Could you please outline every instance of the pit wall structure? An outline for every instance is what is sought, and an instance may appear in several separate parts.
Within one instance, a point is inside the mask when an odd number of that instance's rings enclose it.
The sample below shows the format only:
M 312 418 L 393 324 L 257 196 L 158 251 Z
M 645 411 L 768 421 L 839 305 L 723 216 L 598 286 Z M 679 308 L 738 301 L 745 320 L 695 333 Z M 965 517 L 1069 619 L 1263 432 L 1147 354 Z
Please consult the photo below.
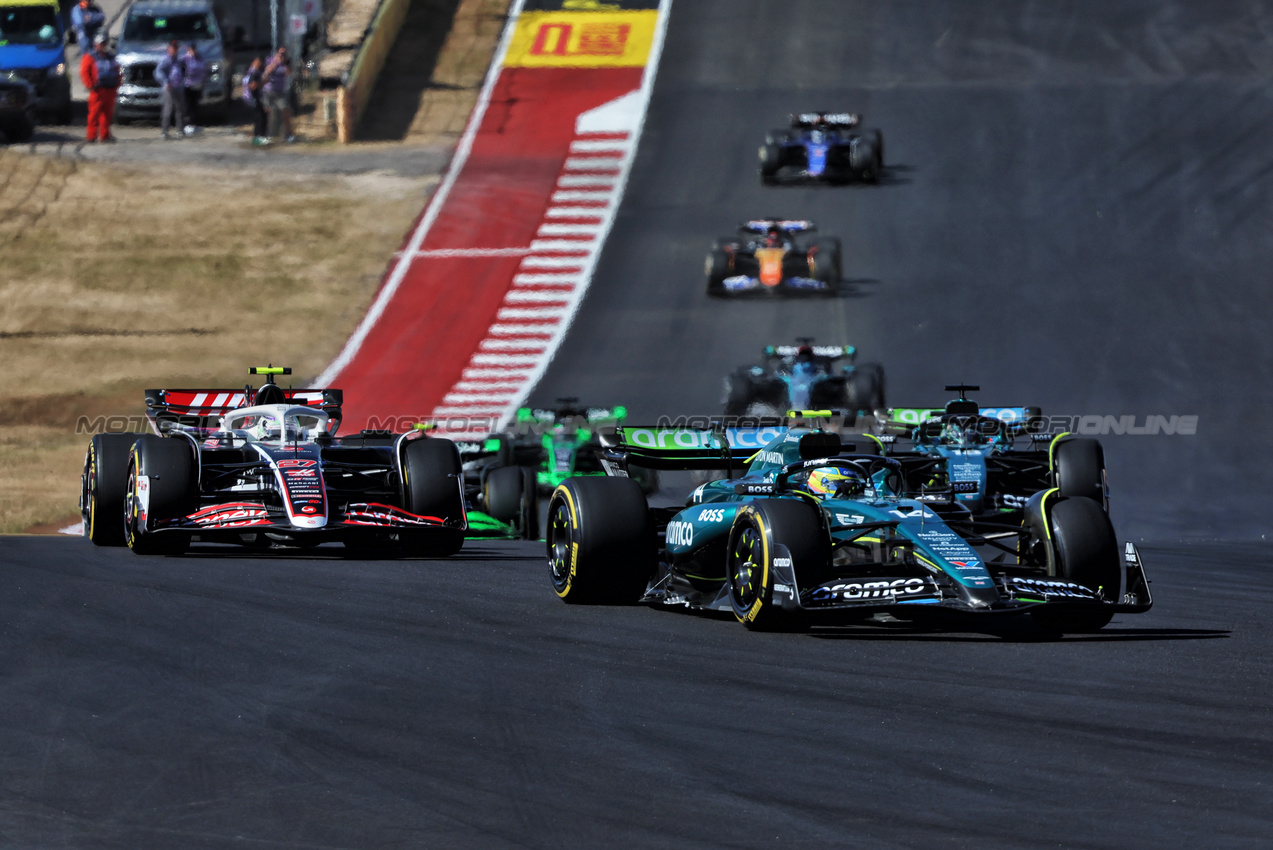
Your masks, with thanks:
M 356 127 L 371 97 L 380 74 L 403 26 L 411 0 L 381 0 L 347 74 L 336 92 L 336 125 L 338 142 L 345 143 L 353 141 Z

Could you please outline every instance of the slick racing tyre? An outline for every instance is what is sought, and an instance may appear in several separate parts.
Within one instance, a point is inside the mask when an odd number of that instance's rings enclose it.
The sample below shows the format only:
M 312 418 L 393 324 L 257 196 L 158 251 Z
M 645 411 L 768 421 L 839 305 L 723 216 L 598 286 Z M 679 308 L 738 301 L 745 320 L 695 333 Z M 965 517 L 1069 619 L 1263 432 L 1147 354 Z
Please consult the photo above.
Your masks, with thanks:
M 1083 498 L 1071 498 L 1056 502 L 1049 513 L 1053 549 L 1052 565 L 1055 577 L 1079 584 L 1096 591 L 1108 602 L 1116 600 L 1121 592 L 1121 575 L 1120 554 L 1115 534 L 1106 514 L 1094 500 Z M 1038 626 L 1044 630 L 1065 633 L 1097 631 L 1108 623 L 1113 617 L 1112 605 L 1096 609 L 1061 604 L 1054 608 L 1047 605 L 1032 610 L 1031 615 Z
M 718 246 L 712 249 L 707 256 L 705 264 L 705 272 L 707 280 L 706 290 L 708 295 L 712 297 L 720 297 L 726 294 L 723 282 L 730 272 L 730 260 L 726 251 Z
M 118 518 L 124 515 L 126 498 L 128 491 L 128 469 L 133 445 L 142 434 L 132 433 L 116 433 L 94 435 L 86 454 L 83 473 L 80 505 L 85 536 L 98 546 L 126 546 L 125 528 Z
M 875 131 L 862 134 L 856 138 L 850 148 L 849 155 L 850 166 L 863 181 L 873 183 L 879 180 L 882 157 L 881 153 L 876 146 L 879 131 Z
M 842 255 L 840 241 L 834 238 L 822 238 L 811 243 L 808 252 L 809 275 L 826 285 L 826 293 L 834 295 L 838 293 L 842 277 Z
M 876 157 L 877 172 L 884 168 L 885 158 L 885 150 L 883 137 L 881 131 L 876 129 L 863 130 L 863 134 L 872 140 L 875 149 Z
M 198 508 L 198 480 L 193 447 L 185 439 L 143 435 L 134 444 L 127 471 L 127 489 L 124 522 L 126 542 L 135 553 L 143 555 L 176 555 L 185 551 L 191 541 L 188 533 L 175 532 L 167 533 L 149 531 L 146 527 L 161 521 L 183 518 Z
M 518 519 L 522 507 L 523 479 L 521 467 L 505 466 L 488 470 L 484 478 L 482 486 L 483 503 L 488 514 L 502 522 L 511 523 Z
M 738 620 L 751 630 L 770 630 L 794 628 L 800 626 L 799 616 L 786 613 L 772 601 L 775 579 L 775 546 L 781 544 L 787 548 L 796 576 L 818 575 L 826 570 L 830 555 L 829 542 L 816 508 L 804 502 L 791 499 L 763 499 L 749 503 L 738 512 L 731 530 L 727 551 L 726 571 L 732 608 Z
M 519 529 L 521 533 L 521 538 L 527 540 L 540 540 L 539 515 L 539 498 L 537 477 L 534 470 L 522 466 L 522 495 L 520 511 Z
M 461 462 L 455 443 L 439 438 L 426 438 L 408 442 L 403 452 L 402 475 L 405 509 L 419 516 L 436 517 L 446 520 L 458 520 L 464 516 L 465 510 L 459 484 Z M 464 532 L 455 528 L 433 528 L 413 533 L 400 532 L 399 539 L 409 554 L 425 557 L 448 557 L 458 552 L 463 544 Z
M 767 142 L 759 148 L 759 171 L 762 184 L 770 184 L 776 182 L 776 176 L 782 165 L 783 150 L 777 143 Z
M 568 479 L 555 489 L 550 500 L 546 543 L 551 581 L 556 594 L 567 603 L 630 604 L 640 599 L 657 565 L 657 544 L 645 498 L 638 483 L 629 478 L 611 477 L 576 477 Z
M 846 404 L 851 411 L 868 413 L 886 407 L 884 368 L 878 364 L 868 363 L 857 366 L 847 380 Z
M 1098 440 L 1084 438 L 1063 439 L 1056 447 L 1053 456 L 1053 465 L 1056 483 L 1062 497 L 1081 497 L 1093 500 L 1105 507 L 1105 473 L 1102 447 Z
M 487 472 L 482 486 L 483 502 L 487 513 L 495 519 L 515 525 L 521 539 L 538 539 L 538 499 L 536 478 L 533 471 L 518 466 L 496 467 Z

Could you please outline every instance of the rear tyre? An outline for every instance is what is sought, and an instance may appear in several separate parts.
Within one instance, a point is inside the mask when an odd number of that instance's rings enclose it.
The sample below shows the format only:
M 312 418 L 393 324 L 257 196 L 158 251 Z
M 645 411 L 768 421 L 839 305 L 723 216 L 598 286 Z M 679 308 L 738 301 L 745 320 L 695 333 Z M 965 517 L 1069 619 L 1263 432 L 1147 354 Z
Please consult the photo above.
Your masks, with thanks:
M 1066 439 L 1058 444 L 1055 450 L 1053 461 L 1057 485 L 1063 498 L 1081 497 L 1095 501 L 1103 507 L 1105 503 L 1105 477 L 1103 450 L 1098 440 L 1084 438 Z
M 521 516 L 522 509 L 524 481 L 521 468 L 514 466 L 491 468 L 485 475 L 482 488 L 483 502 L 488 514 L 501 522 L 512 523 Z
M 753 381 L 747 369 L 739 369 L 725 379 L 724 416 L 744 416 L 753 399 L 754 393 Z
M 1073 498 L 1056 502 L 1049 514 L 1056 576 L 1096 591 L 1108 602 L 1116 600 L 1121 590 L 1120 554 L 1115 534 L 1106 514 L 1094 500 L 1083 498 Z M 1096 631 L 1108 624 L 1113 615 L 1112 605 L 1096 609 L 1060 604 L 1054 608 L 1050 605 L 1031 610 L 1031 616 L 1039 627 L 1049 631 L 1075 633 Z
M 879 175 L 879 169 L 882 158 L 876 147 L 876 139 L 871 133 L 864 133 L 858 137 L 855 144 L 850 147 L 849 156 L 850 166 L 862 181 L 874 183 L 878 181 Z
M 823 238 L 811 243 L 808 255 L 810 276 L 826 285 L 828 294 L 837 294 L 842 276 L 842 262 L 840 241 L 835 238 Z
M 540 540 L 539 517 L 539 501 L 537 477 L 534 471 L 528 468 L 520 468 L 522 476 L 522 483 L 520 529 L 522 539 L 529 540 Z
M 856 412 L 869 412 L 886 407 L 884 370 L 880 364 L 867 363 L 856 367 L 847 382 L 847 402 L 849 407 Z
M 767 142 L 759 148 L 760 172 L 760 177 L 763 184 L 770 184 L 776 182 L 776 176 L 782 164 L 783 150 L 777 143 Z
M 464 504 L 460 489 L 461 461 L 455 444 L 448 440 L 437 438 L 426 438 L 409 442 L 403 451 L 402 472 L 405 509 L 419 516 L 435 517 L 445 521 L 458 521 L 464 517 Z M 425 557 L 449 557 L 461 549 L 464 538 L 463 531 L 457 528 L 432 528 L 420 532 L 400 533 L 400 541 L 409 554 Z
M 877 129 L 869 129 L 864 131 L 864 135 L 871 139 L 876 155 L 876 177 L 878 178 L 884 167 L 884 142 L 882 132 Z
M 630 604 L 640 599 L 657 565 L 657 544 L 646 501 L 639 485 L 631 479 L 615 477 L 577 477 L 568 479 L 555 489 L 550 501 L 546 545 L 552 585 L 557 595 L 567 603 Z
M 192 513 L 198 507 L 198 478 L 192 446 L 185 439 L 165 438 L 153 435 L 143 435 L 134 443 L 127 471 L 127 493 L 125 501 L 124 529 L 127 545 L 136 553 L 142 555 L 176 555 L 185 551 L 191 541 L 188 533 L 165 533 L 148 531 L 146 526 L 162 521 L 179 519 Z
M 710 297 L 720 297 L 726 295 L 723 283 L 724 279 L 729 275 L 730 269 L 729 256 L 721 247 L 714 247 L 707 256 L 705 264 L 705 271 L 707 279 L 706 291 Z
M 98 546 L 126 546 L 125 527 L 117 520 L 125 513 L 125 503 L 128 492 L 128 469 L 133 444 L 143 435 L 135 433 L 101 434 L 94 436 L 86 453 L 80 504 L 85 536 Z
M 787 499 L 766 499 L 751 502 L 737 513 L 729 540 L 726 566 L 731 604 L 737 619 L 751 630 L 771 630 L 796 628 L 802 625 L 800 616 L 782 611 L 773 601 L 775 545 L 787 547 L 796 576 L 806 577 L 824 572 L 829 562 L 830 552 L 828 539 L 815 508 L 805 502 Z

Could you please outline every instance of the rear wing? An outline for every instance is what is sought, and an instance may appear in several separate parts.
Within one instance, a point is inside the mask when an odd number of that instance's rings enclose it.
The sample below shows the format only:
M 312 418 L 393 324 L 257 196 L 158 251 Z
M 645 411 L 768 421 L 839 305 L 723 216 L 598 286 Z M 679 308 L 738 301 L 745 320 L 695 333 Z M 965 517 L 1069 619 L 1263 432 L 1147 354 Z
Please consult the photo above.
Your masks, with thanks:
M 877 421 L 887 433 L 907 433 L 928 423 L 938 423 L 946 412 L 946 408 L 890 408 L 877 414 Z M 1037 423 L 1041 421 L 1041 409 L 1037 407 L 978 407 L 977 415 L 999 421 L 1004 424 L 1006 432 L 1011 435 L 1017 435 L 1034 432 Z
M 809 345 L 812 355 L 816 357 L 834 359 L 846 357 L 853 358 L 856 354 L 856 346 L 820 345 Z M 797 357 L 803 345 L 770 345 L 765 348 L 763 352 L 765 356 L 778 358 Z
M 156 431 L 160 430 L 161 423 L 178 423 L 189 427 L 214 429 L 220 426 L 220 417 L 235 409 L 252 405 L 255 390 L 207 389 L 145 389 L 146 414 Z M 328 414 L 331 421 L 329 433 L 335 434 L 342 418 L 343 391 L 339 389 L 280 389 L 285 402 L 317 408 Z
M 519 408 L 516 415 L 516 423 L 524 426 L 532 424 L 551 425 L 563 420 L 572 420 L 593 425 L 603 424 L 618 425 L 628 414 L 625 406 L 612 406 L 610 407 L 584 407 L 534 408 Z
M 785 427 L 751 428 L 725 428 L 718 426 L 708 429 L 649 426 L 625 426 L 601 435 L 602 446 L 601 459 L 609 473 L 617 474 L 614 469 L 626 470 L 629 463 L 644 468 L 667 470 L 721 470 L 742 469 L 750 458 L 775 439 L 786 433 Z
M 787 233 L 796 233 L 811 232 L 816 230 L 816 226 L 812 220 L 806 220 L 758 219 L 760 220 L 749 220 L 742 223 L 739 228 L 742 231 L 761 234 L 768 232 L 771 227 L 776 227 Z
M 817 127 L 828 128 L 850 128 L 858 126 L 861 121 L 861 115 L 857 113 L 829 112 L 811 112 L 791 115 L 791 126 L 795 129 L 809 129 Z

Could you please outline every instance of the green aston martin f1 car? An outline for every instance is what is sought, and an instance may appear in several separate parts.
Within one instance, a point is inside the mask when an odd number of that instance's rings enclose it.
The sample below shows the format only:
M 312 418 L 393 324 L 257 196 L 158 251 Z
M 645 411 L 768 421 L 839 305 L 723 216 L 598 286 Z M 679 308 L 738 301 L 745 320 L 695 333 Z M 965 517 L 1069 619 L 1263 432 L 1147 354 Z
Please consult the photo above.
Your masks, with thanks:
M 552 587 L 565 602 L 643 602 L 733 613 L 747 627 L 757 629 L 852 621 L 887 613 L 901 619 L 918 619 L 932 612 L 973 616 L 1029 614 L 1045 631 L 1082 632 L 1103 628 L 1116 613 L 1143 613 L 1152 603 L 1138 552 L 1130 542 L 1121 552 L 1107 514 L 1095 499 L 1061 493 L 1053 480 L 1024 507 L 1028 521 L 1013 529 L 1013 545 L 1001 536 L 992 542 L 967 529 L 967 508 L 955 499 L 915 499 L 902 462 L 878 453 L 878 445 L 865 437 L 862 446 L 844 446 L 836 432 L 802 428 L 692 430 L 623 427 L 612 440 L 603 436 L 602 462 L 610 477 L 566 479 L 551 495 L 546 544 Z M 726 474 L 693 490 L 684 506 L 650 507 L 639 485 L 626 475 L 637 465 L 662 469 L 712 469 Z

